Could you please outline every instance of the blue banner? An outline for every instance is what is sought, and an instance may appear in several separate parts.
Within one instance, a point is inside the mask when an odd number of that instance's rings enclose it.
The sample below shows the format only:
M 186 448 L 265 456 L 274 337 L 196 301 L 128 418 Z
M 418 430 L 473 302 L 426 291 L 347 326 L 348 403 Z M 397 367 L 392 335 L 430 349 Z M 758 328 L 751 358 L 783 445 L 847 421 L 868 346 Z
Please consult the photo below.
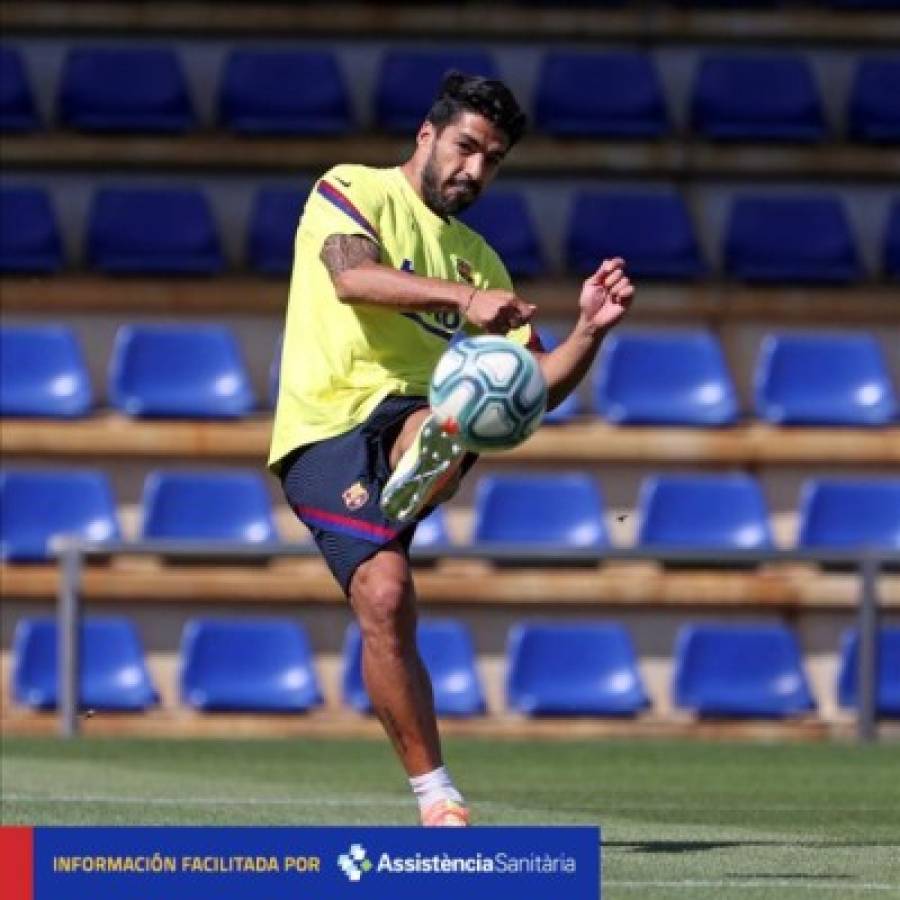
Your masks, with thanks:
M 40 827 L 33 829 L 34 900 L 330 900 L 340 898 L 408 900 L 493 900 L 507 896 L 522 900 L 595 900 L 600 896 L 600 829 L 596 827 L 523 827 L 427 828 L 338 826 L 334 827 Z

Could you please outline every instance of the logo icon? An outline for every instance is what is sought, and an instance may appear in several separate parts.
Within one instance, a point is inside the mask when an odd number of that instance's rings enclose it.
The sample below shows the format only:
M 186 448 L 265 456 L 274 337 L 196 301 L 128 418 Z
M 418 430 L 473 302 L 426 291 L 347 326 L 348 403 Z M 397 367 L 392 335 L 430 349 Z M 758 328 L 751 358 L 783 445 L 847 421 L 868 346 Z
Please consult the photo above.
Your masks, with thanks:
M 369 497 L 368 490 L 363 486 L 361 482 L 355 482 L 343 492 L 342 497 L 347 508 L 352 511 L 359 509 L 366 503 Z
M 474 282 L 471 264 L 466 260 L 456 257 L 456 263 L 457 273 L 462 280 L 470 285 L 474 284 Z
M 335 180 L 339 182 L 343 187 L 350 188 L 351 186 L 351 182 L 345 180 L 339 177 L 335 176 Z
M 347 853 L 340 854 L 337 861 L 339 866 L 350 882 L 358 882 L 361 878 L 363 874 L 369 871 L 373 868 L 373 864 L 367 857 L 365 848 L 360 844 L 354 843 L 350 847 Z

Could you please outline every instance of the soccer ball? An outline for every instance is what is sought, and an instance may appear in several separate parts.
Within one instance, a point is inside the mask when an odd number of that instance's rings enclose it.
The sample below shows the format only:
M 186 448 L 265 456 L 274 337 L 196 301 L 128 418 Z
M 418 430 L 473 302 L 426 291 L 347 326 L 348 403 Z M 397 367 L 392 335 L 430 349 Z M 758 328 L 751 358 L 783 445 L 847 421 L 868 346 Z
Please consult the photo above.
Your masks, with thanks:
M 508 449 L 521 443 L 533 433 L 541 422 L 547 404 L 547 385 L 536 359 L 530 351 L 506 338 L 485 335 L 465 339 L 451 346 L 440 359 L 432 376 L 429 397 L 431 408 L 440 426 L 446 433 L 458 435 L 460 443 L 468 450 L 481 453 Z

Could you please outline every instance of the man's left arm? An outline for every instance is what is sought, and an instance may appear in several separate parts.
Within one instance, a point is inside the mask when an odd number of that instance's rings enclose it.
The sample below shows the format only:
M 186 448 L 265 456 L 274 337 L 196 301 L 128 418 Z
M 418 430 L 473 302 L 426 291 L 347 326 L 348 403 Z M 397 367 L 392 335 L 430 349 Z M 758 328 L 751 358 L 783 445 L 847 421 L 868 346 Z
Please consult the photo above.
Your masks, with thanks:
M 625 271 L 625 261 L 619 257 L 603 261 L 596 271 L 584 281 L 579 300 L 579 317 L 569 336 L 550 352 L 535 352 L 548 385 L 548 410 L 558 406 L 577 386 L 585 376 L 594 360 L 604 336 L 626 315 L 636 291 Z

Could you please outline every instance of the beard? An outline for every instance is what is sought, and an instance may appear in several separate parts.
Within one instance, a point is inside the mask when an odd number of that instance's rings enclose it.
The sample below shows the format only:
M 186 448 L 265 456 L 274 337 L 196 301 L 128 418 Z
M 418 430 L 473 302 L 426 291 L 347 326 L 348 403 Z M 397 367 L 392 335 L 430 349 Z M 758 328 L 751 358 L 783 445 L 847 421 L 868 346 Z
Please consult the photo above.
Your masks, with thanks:
M 434 158 L 433 149 L 423 169 L 421 178 L 423 199 L 426 205 L 437 215 L 445 218 L 463 211 L 472 205 L 478 197 L 480 189 L 477 185 L 467 179 L 456 179 L 441 185 Z M 464 188 L 465 190 L 448 195 L 444 191 L 449 188 Z

